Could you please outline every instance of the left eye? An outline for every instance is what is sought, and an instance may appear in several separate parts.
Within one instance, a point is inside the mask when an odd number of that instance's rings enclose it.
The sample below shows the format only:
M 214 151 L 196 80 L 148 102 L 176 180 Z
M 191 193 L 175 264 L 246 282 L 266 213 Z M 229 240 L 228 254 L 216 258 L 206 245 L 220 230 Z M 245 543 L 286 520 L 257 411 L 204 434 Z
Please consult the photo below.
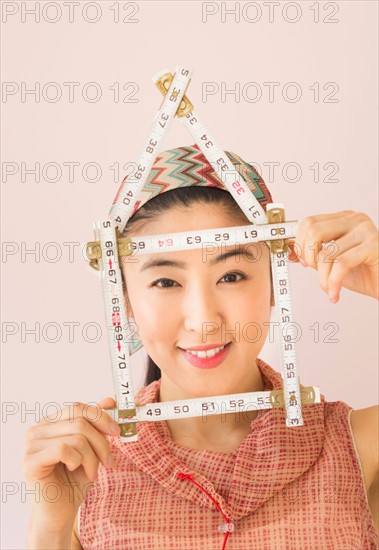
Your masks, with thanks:
M 233 273 L 228 273 L 223 276 L 222 279 L 226 277 L 233 277 L 237 276 L 241 277 L 240 281 L 241 280 L 247 279 L 246 278 L 243 274 L 235 272 L 231 272 Z M 231 283 L 235 282 L 239 282 L 237 281 L 234 280 L 230 281 L 225 281 Z

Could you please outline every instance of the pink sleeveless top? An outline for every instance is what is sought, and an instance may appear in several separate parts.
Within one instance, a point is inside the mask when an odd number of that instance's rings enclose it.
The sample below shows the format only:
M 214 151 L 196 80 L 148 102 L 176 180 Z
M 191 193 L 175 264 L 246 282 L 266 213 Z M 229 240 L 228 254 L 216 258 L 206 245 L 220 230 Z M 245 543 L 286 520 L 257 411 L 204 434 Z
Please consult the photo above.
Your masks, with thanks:
M 326 402 L 321 394 L 321 403 L 303 406 L 304 426 L 288 428 L 285 424 L 285 412 L 283 408 L 260 410 L 251 423 L 251 432 L 234 451 L 228 454 L 209 450 L 196 450 L 184 447 L 172 441 L 166 422 L 140 422 L 137 427 L 139 441 L 121 444 L 118 437 L 107 436 L 117 468 L 106 468 L 100 462 L 98 479 L 91 487 L 79 510 L 78 531 L 83 550 L 224 550 L 330 550 L 378 550 L 379 541 L 367 499 L 361 467 L 351 430 L 350 415 L 352 408 L 342 401 Z M 262 374 L 265 390 L 283 388 L 281 375 L 258 357 L 257 364 Z M 155 402 L 159 399 L 160 379 L 140 389 L 134 400 L 140 405 Z

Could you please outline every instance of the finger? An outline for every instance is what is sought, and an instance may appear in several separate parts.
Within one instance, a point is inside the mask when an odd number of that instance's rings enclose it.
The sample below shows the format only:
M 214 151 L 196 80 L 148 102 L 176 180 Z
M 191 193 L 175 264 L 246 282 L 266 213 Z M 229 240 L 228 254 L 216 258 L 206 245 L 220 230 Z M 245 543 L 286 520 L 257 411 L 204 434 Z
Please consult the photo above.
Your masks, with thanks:
M 99 402 L 99 406 L 103 409 L 112 409 L 117 407 L 117 403 L 116 402 L 113 398 L 109 397 L 106 397 Z
M 334 242 L 334 241 L 323 246 L 318 255 L 317 268 L 321 287 L 325 292 L 330 293 L 329 297 L 333 300 L 335 293 L 334 289 L 330 289 L 328 283 L 331 271 L 334 263 L 338 263 L 340 256 L 356 246 L 360 245 L 364 240 L 366 236 L 359 227 L 354 232 L 350 232 Z M 359 265 L 358 259 L 356 265 Z M 356 266 L 351 266 L 350 269 L 351 269 Z
M 333 241 L 329 243 L 323 243 L 317 255 L 317 268 L 320 285 L 323 290 L 327 293 L 329 292 L 328 282 L 332 268 L 334 263 L 338 263 L 338 257 L 343 253 L 352 248 L 360 243 L 363 237 L 360 236 L 358 230 L 352 233 L 349 233 L 336 241 Z
M 337 302 L 339 298 L 340 293 L 344 277 L 348 274 L 349 271 L 358 265 L 365 262 L 367 258 L 367 249 L 364 242 L 359 245 L 349 249 L 342 254 L 337 256 L 338 262 L 333 262 L 331 271 L 330 272 L 327 283 L 329 296 L 333 302 Z
M 351 231 L 366 218 L 364 214 L 349 210 L 345 210 L 337 213 L 309 216 L 300 221 L 295 241 L 298 245 L 301 256 L 305 261 L 307 265 L 316 268 L 317 259 L 318 253 L 321 249 L 323 243 L 338 239 Z
M 330 259 L 331 254 L 328 248 L 320 249 L 317 266 L 317 271 L 321 288 L 324 292 L 328 293 L 328 281 L 333 264 L 333 260 Z
M 45 416 L 39 421 L 37 425 L 44 424 L 55 424 L 62 421 L 68 420 L 73 421 L 77 418 L 82 418 L 94 425 L 101 432 L 113 435 L 119 435 L 120 429 L 118 425 L 109 414 L 103 411 L 101 407 L 97 405 L 95 406 L 77 402 L 61 409 L 59 417 L 56 415 Z
M 82 465 L 86 475 L 91 481 L 95 481 L 97 477 L 98 463 L 96 457 L 92 458 L 88 450 L 84 457 L 81 452 L 76 449 L 72 444 L 57 440 L 55 442 L 52 440 L 53 443 L 46 446 L 41 450 L 28 456 L 27 460 L 24 467 L 25 476 L 37 479 L 42 479 L 50 474 L 58 463 L 61 462 L 66 466 L 68 470 L 73 471 Z
M 42 440 L 60 438 L 61 436 L 76 435 L 85 440 L 87 439 L 89 444 L 98 458 L 99 458 L 104 466 L 109 467 L 108 458 L 110 454 L 110 445 L 108 441 L 96 428 L 81 417 L 76 417 L 74 422 L 66 421 L 62 421 L 53 426 L 49 426 L 48 424 L 37 424 L 31 427 L 28 431 L 28 439 L 44 439 Z

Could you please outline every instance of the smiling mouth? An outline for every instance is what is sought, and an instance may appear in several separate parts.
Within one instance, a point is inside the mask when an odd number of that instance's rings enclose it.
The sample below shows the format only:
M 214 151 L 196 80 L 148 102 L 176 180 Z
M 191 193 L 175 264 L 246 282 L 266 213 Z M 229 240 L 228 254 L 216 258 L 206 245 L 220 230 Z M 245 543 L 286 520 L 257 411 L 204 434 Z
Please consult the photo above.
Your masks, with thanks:
M 229 343 L 219 347 L 207 350 L 189 350 L 181 348 L 184 351 L 196 357 L 203 358 L 209 358 L 214 356 L 218 354 L 226 348 L 232 343 L 230 341 Z

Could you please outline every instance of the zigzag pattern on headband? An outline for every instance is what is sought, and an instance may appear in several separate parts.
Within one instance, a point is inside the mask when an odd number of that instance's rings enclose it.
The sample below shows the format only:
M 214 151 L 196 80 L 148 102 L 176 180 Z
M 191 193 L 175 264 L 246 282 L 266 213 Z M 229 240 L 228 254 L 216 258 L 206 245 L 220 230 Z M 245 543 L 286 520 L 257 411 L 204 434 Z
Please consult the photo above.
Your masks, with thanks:
M 197 144 L 184 146 L 163 151 L 157 155 L 156 159 L 133 210 L 132 215 L 148 201 L 159 194 L 179 187 L 198 186 L 216 187 L 228 191 L 212 166 L 200 150 Z M 263 180 L 254 167 L 240 158 L 237 154 L 226 151 L 227 155 L 244 180 L 263 208 L 272 201 L 271 195 Z

